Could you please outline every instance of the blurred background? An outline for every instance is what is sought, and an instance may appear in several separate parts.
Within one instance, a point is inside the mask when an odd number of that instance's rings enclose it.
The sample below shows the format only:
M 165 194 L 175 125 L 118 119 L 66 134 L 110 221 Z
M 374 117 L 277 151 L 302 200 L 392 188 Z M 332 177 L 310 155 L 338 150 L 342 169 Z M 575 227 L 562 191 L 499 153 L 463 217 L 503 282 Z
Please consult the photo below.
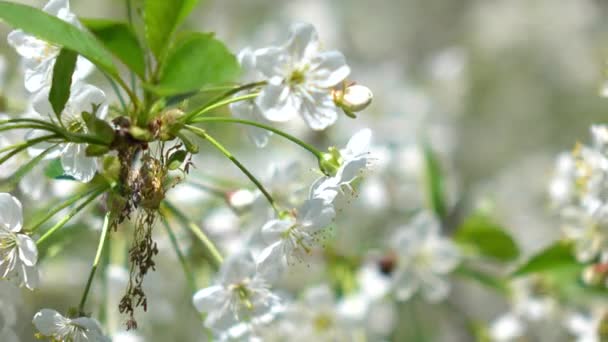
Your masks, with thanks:
M 409 213 L 425 205 L 419 142 L 427 140 L 440 157 L 452 204 L 470 208 L 485 208 L 516 237 L 525 254 L 529 255 L 559 236 L 556 221 L 548 207 L 546 188 L 557 154 L 589 139 L 589 125 L 604 122 L 608 100 L 600 96 L 608 52 L 608 2 L 599 0 L 284 0 L 203 0 L 188 19 L 184 28 L 215 32 L 235 53 L 247 46 L 258 48 L 284 41 L 292 21 L 309 22 L 315 25 L 326 48 L 342 50 L 353 72 L 349 78 L 374 90 L 374 103 L 354 120 L 344 117 L 324 134 L 313 134 L 296 123 L 287 128 L 319 146 L 343 145 L 357 128 L 372 127 L 379 161 L 375 171 L 361 185 L 360 196 L 347 202 L 337 220 L 335 249 L 344 255 L 365 256 L 386 241 L 388 231 L 404 224 Z M 70 241 L 48 253 L 57 255 L 42 262 L 43 287 L 32 294 L 7 289 L 1 291 L 14 299 L 17 318 L 15 326 L 24 341 L 33 341 L 31 317 L 42 306 L 65 311 L 79 299 L 96 246 L 95 220 L 84 219 L 70 229 Z M 205 341 L 181 270 L 162 230 L 158 229 L 161 248 L 157 270 L 147 280 L 150 301 L 148 314 L 139 313 L 141 341 Z M 454 312 L 440 306 L 419 305 L 419 312 L 397 312 L 394 330 L 377 340 L 417 341 L 410 328 L 413 323 L 427 330 L 428 341 L 470 341 L 472 336 Z M 185 184 L 176 199 L 198 223 L 212 231 L 228 251 L 242 218 L 228 210 L 223 201 Z M 280 140 L 274 138 L 267 149 L 257 152 L 244 142 L 239 127 L 226 127 L 222 139 L 259 174 L 268 174 L 268 162 L 300 159 L 307 178 L 313 179 L 314 161 Z M 487 290 L 455 281 L 450 301 L 477 321 L 490 322 L 507 308 L 507 303 Z M 2 40 L 0 51 L 8 65 L 0 87 L 9 100 L 9 109 L 18 113 L 28 107 L 17 54 Z M 125 2 L 116 0 L 93 1 L 71 0 L 73 11 L 83 17 L 126 18 Z M 245 179 L 216 153 L 199 153 L 196 172 L 234 180 L 236 184 L 246 184 Z M 294 291 L 321 282 L 326 271 L 322 261 L 312 261 L 285 279 L 285 288 Z M 116 267 L 107 270 L 105 286 L 119 297 L 126 277 L 124 268 Z M 23 200 L 26 207 L 57 193 L 51 187 L 37 199 Z M 122 319 L 116 312 L 107 317 L 113 330 L 120 328 Z M 94 83 L 110 92 L 104 77 L 93 75 Z M 47 1 L 18 1 L 42 8 Z M 201 287 L 208 276 L 202 270 L 198 276 Z M 0 36 L 4 38 L 10 29 L 0 24 Z M 105 304 L 114 309 L 118 298 L 110 298 Z M 188 251 L 190 241 L 185 235 L 180 241 Z M 55 188 L 65 188 L 65 183 L 55 182 Z

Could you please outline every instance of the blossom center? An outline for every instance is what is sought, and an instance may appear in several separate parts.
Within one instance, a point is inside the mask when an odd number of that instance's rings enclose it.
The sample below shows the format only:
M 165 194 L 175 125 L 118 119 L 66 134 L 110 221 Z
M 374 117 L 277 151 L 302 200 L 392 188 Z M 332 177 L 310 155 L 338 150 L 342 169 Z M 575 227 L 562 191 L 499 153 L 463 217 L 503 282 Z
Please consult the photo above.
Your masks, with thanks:
M 313 321 L 313 325 L 316 331 L 321 332 L 329 330 L 333 325 L 334 323 L 332 318 L 329 314 L 323 313 L 321 313 L 316 316 Z

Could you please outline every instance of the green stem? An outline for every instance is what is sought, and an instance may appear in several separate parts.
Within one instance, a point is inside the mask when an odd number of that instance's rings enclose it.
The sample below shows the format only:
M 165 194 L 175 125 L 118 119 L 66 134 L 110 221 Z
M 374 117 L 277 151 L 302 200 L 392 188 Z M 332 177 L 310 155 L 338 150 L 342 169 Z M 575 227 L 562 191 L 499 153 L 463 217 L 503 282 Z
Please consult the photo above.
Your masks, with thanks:
M 190 220 L 178 209 L 169 202 L 165 201 L 162 205 L 161 210 L 164 211 L 169 211 L 185 226 L 198 238 L 205 247 L 209 253 L 212 258 L 212 262 L 216 268 L 219 268 L 223 262 L 223 258 L 217 248 L 211 240 L 206 235 L 200 227 L 195 223 Z
M 316 157 L 319 159 L 322 157 L 322 152 L 317 149 L 313 146 L 287 133 L 268 125 L 263 124 L 255 121 L 226 117 L 201 117 L 193 120 L 192 123 L 211 122 L 211 123 L 216 122 L 234 123 L 252 126 L 267 130 L 285 138 L 293 142 L 312 153 Z
M 88 198 L 80 205 L 74 209 L 64 217 L 57 223 L 47 231 L 35 242 L 39 246 L 46 240 L 54 233 L 61 228 L 78 213 L 81 211 L 100 195 L 107 190 L 107 185 L 93 192 L 93 194 Z
M 82 198 L 94 193 L 102 189 L 105 189 L 105 186 L 102 185 L 76 194 L 64 202 L 48 210 L 47 214 L 29 229 L 25 229 L 29 232 L 34 232 L 38 229 L 53 216 L 62 210 L 70 206 L 75 203 Z
M 201 115 L 210 110 L 217 108 L 226 104 L 233 103 L 231 102 L 225 103 L 227 98 L 242 91 L 254 88 L 260 86 L 265 85 L 267 81 L 262 81 L 260 82 L 255 82 L 246 84 L 241 86 L 233 87 L 226 92 L 211 100 L 200 108 L 189 113 L 185 115 L 184 120 L 188 123 L 191 118 L 198 115 Z M 258 93 L 252 93 L 256 95 L 250 98 L 253 98 L 257 97 Z M 234 102 L 237 102 L 243 100 L 241 99 L 232 102 Z M 218 106 L 215 105 L 220 103 L 224 103 L 222 104 Z M 244 96 L 251 95 L 252 94 L 248 94 Z
M 93 280 L 105 245 L 108 237 L 108 233 L 111 213 L 109 212 L 105 215 L 102 230 L 97 249 L 94 261 L 86 284 L 85 289 L 80 302 L 78 310 L 80 315 L 85 315 L 84 308 L 90 289 Z
M 34 139 L 29 139 L 31 140 L 26 140 L 20 143 L 15 144 L 7 146 L 3 148 L 0 148 L 0 153 L 6 152 L 10 150 L 18 148 L 22 148 L 24 145 L 27 149 L 27 147 L 32 146 L 30 145 Z M 43 139 L 42 141 L 51 139 L 57 137 L 56 135 L 46 135 L 48 136 L 43 136 L 35 139 Z
M 192 123 L 198 116 L 201 116 L 213 110 L 224 106 L 233 103 L 237 102 L 244 101 L 256 98 L 260 94 L 256 92 L 255 93 L 251 93 L 222 100 L 217 102 L 215 102 L 205 106 L 202 108 L 189 113 L 184 116 L 184 122 L 188 123 Z
M 140 102 L 135 94 L 124 81 L 119 77 L 117 77 L 116 81 L 117 81 L 119 85 L 123 88 L 128 95 L 130 100 L 135 107 L 135 111 L 137 111 L 141 106 Z
M 52 145 L 24 164 L 19 167 L 13 174 L 4 180 L 0 182 L 0 192 L 9 192 L 13 190 L 25 175 L 29 172 L 44 159 L 46 155 L 53 151 L 58 145 Z
M 127 108 L 126 103 L 116 83 L 111 77 L 104 73 L 104 75 L 107 79 L 109 82 L 119 101 L 123 109 L 123 112 L 127 113 Z
M 6 154 L 0 158 L 0 165 L 1 165 L 8 160 L 22 151 L 41 142 L 51 139 L 58 136 L 50 135 L 49 136 L 45 136 L 33 139 L 27 141 L 17 148 Z
M 22 118 L 11 118 L 13 119 L 0 120 L 0 125 L 18 123 L 33 123 L 37 124 L 52 127 L 50 128 L 54 127 L 52 124 L 47 121 L 40 120 L 36 119 Z
M 277 207 L 276 203 L 270 194 L 265 188 L 249 170 L 228 151 L 225 147 L 212 137 L 204 130 L 195 126 L 187 125 L 184 127 L 189 130 L 201 138 L 208 141 L 217 149 L 222 153 L 238 167 L 258 188 L 264 195 L 273 209 L 278 213 L 280 212 L 279 208 Z
M 0 132 L 5 131 L 7 131 L 17 129 L 23 129 L 44 130 L 49 131 L 55 133 L 60 134 L 61 131 L 54 126 L 50 125 L 44 125 L 31 123 L 29 124 L 18 124 L 7 126 L 0 127 Z
M 194 293 L 196 290 L 196 285 L 193 274 L 188 265 L 186 261 L 185 257 L 178 244 L 177 239 L 168 222 L 167 218 L 163 215 L 162 219 L 164 227 L 170 239 L 173 248 L 176 254 L 181 265 L 187 281 L 191 293 Z

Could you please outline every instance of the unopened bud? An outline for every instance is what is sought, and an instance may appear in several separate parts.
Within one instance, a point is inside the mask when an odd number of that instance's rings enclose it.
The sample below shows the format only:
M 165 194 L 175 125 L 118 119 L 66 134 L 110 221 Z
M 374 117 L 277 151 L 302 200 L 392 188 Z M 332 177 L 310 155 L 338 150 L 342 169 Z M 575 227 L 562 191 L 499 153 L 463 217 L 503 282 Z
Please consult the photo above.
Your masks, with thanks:
M 242 211 L 245 210 L 251 206 L 255 200 L 256 196 L 252 191 L 245 189 L 238 190 L 227 193 L 226 197 L 227 201 L 231 207 L 238 211 Z
M 334 90 L 333 95 L 334 101 L 338 106 L 344 110 L 347 115 L 354 117 L 354 113 L 362 111 L 369 106 L 373 99 L 373 94 L 369 88 L 361 85 L 355 84 L 348 86 L 344 89 Z

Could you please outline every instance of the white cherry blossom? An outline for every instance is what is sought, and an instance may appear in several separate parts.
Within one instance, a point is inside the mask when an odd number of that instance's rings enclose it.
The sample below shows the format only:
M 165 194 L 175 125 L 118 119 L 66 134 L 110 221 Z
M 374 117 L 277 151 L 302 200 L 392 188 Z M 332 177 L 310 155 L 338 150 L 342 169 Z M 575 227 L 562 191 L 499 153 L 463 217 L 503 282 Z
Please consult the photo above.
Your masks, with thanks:
M 207 313 L 204 325 L 220 334 L 238 328 L 243 324 L 257 320 L 266 315 L 272 315 L 274 309 L 279 303 L 279 299 L 270 289 L 271 273 L 267 273 L 263 268 L 259 267 L 249 253 L 235 254 L 223 263 L 214 285 L 200 290 L 193 297 L 193 303 L 198 311 Z
M 262 228 L 262 233 L 264 240 L 269 244 L 261 253 L 260 257 L 264 263 L 282 267 L 292 264 L 296 261 L 301 260 L 307 255 L 311 253 L 312 249 L 318 244 L 322 237 L 322 231 L 331 223 L 335 216 L 335 211 L 333 207 L 327 204 L 321 199 L 311 199 L 306 201 L 293 213 L 289 214 L 284 218 L 269 220 Z
M 338 150 L 334 148 L 330 149 L 329 153 L 324 154 L 324 159 L 320 163 L 323 172 L 332 175 L 327 175 L 320 178 L 311 186 L 310 198 L 321 198 L 329 203 L 333 202 L 340 191 L 343 187 L 347 187 L 366 170 L 372 165 L 372 157 L 370 153 L 370 149 L 372 134 L 371 129 L 362 129 L 353 135 L 344 149 Z
M 71 90 L 70 97 L 61 115 L 61 125 L 72 132 L 83 133 L 87 133 L 87 128 L 81 115 L 85 111 L 96 114 L 98 118 L 105 118 L 107 111 L 106 97 L 103 91 L 96 87 L 88 84 L 77 82 L 72 85 Z M 82 182 L 89 182 L 94 176 L 97 170 L 97 162 L 95 158 L 89 157 L 85 154 L 86 144 L 66 143 L 61 146 L 61 162 L 65 173 Z M 34 98 L 33 103 L 34 110 L 44 118 L 53 122 L 58 122 L 48 98 L 49 88 L 42 89 Z M 94 106 L 100 106 L 95 113 L 93 111 Z
M 51 84 L 52 76 L 52 72 L 56 58 L 59 54 L 60 48 L 40 39 L 25 33 L 20 30 L 15 30 L 8 34 L 8 42 L 23 58 L 25 70 L 25 88 L 30 92 L 34 93 Z M 82 28 L 75 14 L 71 12 L 68 0 L 50 0 L 42 10 L 61 19 L 77 27 Z M 93 65 L 87 60 L 79 56 L 73 78 L 75 81 L 85 78 L 93 69 Z
M 111 342 L 109 338 L 104 336 L 98 321 L 92 318 L 86 317 L 81 317 L 72 319 L 65 317 L 55 310 L 49 309 L 42 309 L 34 315 L 33 323 L 40 334 L 45 337 L 58 341 L 89 342 Z
M 418 213 L 408 225 L 399 229 L 391 241 L 396 260 L 396 265 L 393 274 L 393 289 L 398 299 L 407 300 L 413 296 L 419 290 L 425 299 L 431 302 L 436 302 L 442 300 L 449 294 L 450 285 L 445 276 L 457 267 L 460 261 L 460 253 L 456 246 L 448 239 L 440 236 L 440 225 L 436 218 L 427 212 Z
M 267 79 L 268 84 L 264 87 L 256 101 L 266 118 L 271 121 L 283 122 L 291 119 L 299 114 L 308 125 L 315 130 L 322 130 L 333 124 L 337 119 L 339 110 L 334 101 L 331 93 L 331 89 L 345 80 L 351 70 L 346 64 L 344 56 L 339 51 L 323 51 L 317 33 L 311 24 L 295 24 L 291 30 L 291 34 L 286 44 L 280 47 L 272 47 L 256 50 L 256 66 Z
M 38 275 L 36 267 L 38 253 L 35 242 L 26 234 L 21 233 L 23 226 L 23 216 L 21 204 L 19 200 L 7 193 L 0 193 L 0 279 L 12 279 L 32 290 L 37 286 L 38 280 Z

